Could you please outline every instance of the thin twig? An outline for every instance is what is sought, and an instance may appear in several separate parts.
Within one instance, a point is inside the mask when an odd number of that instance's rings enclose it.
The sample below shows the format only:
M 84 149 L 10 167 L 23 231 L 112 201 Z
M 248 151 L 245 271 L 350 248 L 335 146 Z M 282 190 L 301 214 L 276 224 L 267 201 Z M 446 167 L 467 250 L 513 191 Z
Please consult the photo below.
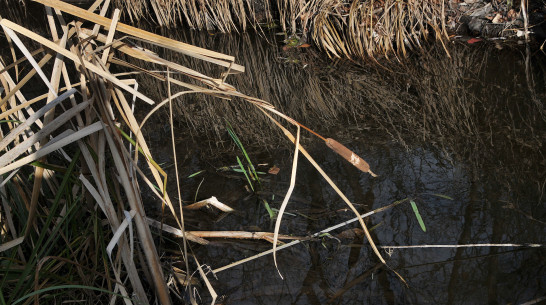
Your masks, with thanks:
M 401 249 L 424 248 L 461 248 L 482 247 L 533 247 L 531 248 L 545 247 L 546 245 L 542 244 L 536 244 L 532 243 L 526 244 L 518 244 L 506 243 L 502 244 L 486 243 L 480 244 L 474 244 L 452 245 L 417 245 L 395 246 L 379 246 L 379 248 L 388 249 Z

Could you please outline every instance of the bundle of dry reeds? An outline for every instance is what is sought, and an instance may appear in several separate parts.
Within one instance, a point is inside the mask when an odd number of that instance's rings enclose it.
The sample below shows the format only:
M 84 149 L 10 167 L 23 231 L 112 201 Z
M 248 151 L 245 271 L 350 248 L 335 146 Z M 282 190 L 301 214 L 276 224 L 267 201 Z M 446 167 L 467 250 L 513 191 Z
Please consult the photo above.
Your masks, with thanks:
M 149 6 L 142 0 L 123 1 L 115 0 L 116 5 L 121 6 L 132 21 L 138 20 L 143 16 L 150 16 L 160 25 L 171 26 L 184 22 L 194 29 L 228 32 L 246 30 L 249 24 L 254 27 L 260 24 L 271 27 L 273 16 L 277 16 L 279 25 L 287 35 L 299 34 L 303 40 L 309 39 L 333 57 L 361 58 L 381 54 L 388 56 L 392 54 L 405 55 L 408 49 L 420 48 L 423 41 L 428 39 L 431 34 L 441 40 L 447 36 L 445 25 L 446 9 L 444 1 L 432 0 L 420 1 L 406 0 L 402 1 L 392 0 L 355 0 L 351 1 L 341 0 L 290 0 L 262 1 L 259 8 L 254 0 L 222 1 L 176 0 L 151 1 Z
M 141 196 L 141 187 L 146 187 L 158 197 L 173 215 L 183 236 L 184 259 L 188 275 L 190 271 L 186 240 L 201 241 L 186 234 L 185 230 L 172 123 L 172 101 L 190 94 L 210 94 L 226 100 L 236 97 L 257 108 L 295 144 L 295 154 L 290 187 L 279 213 L 272 239 L 275 250 L 282 215 L 295 184 L 298 151 L 302 153 L 317 169 L 357 216 L 360 224 L 379 259 L 384 262 L 356 209 L 299 143 L 300 129 L 304 128 L 321 139 L 350 162 L 371 173 L 365 162 L 338 142 L 323 137 L 277 110 L 265 101 L 242 94 L 225 81 L 229 74 L 243 72 L 244 68 L 234 62 L 233 57 L 180 42 L 121 23 L 119 9 L 108 19 L 109 0 L 97 0 L 86 10 L 58 0 L 34 0 L 45 6 L 51 38 L 47 38 L 7 19 L 0 20 L 0 24 L 10 47 L 12 64 L 5 64 L 6 58 L 0 60 L 1 101 L 0 182 L 2 209 L 0 215 L 0 251 L 9 258 L 1 262 L 0 302 L 12 304 L 43 300 L 112 299 L 121 297 L 126 304 L 149 304 L 150 291 L 143 282 L 151 283 L 161 304 L 170 304 L 169 286 L 151 232 Z M 153 114 L 168 104 L 179 201 L 177 210 L 166 191 L 166 174 L 154 160 L 141 130 Z M 138 74 L 153 77 L 167 83 L 167 98 L 161 102 L 139 123 L 132 112 L 136 103 L 157 104 L 149 96 L 138 90 L 138 82 L 132 77 Z M 222 78 L 211 77 L 193 69 L 165 59 L 148 49 L 138 46 L 140 40 L 167 49 L 217 65 L 223 69 Z M 149 70 L 120 59 L 120 54 L 154 65 L 157 69 Z M 297 137 L 272 116 L 278 116 L 297 128 Z M 195 81 L 191 83 L 170 77 L 173 72 Z M 138 166 L 138 158 L 143 158 L 150 178 Z M 113 73 L 114 67 L 127 69 L 120 73 Z M 258 237 L 271 239 L 271 234 L 263 233 Z M 208 283 L 205 273 L 198 267 L 203 280 Z M 186 275 L 185 285 L 191 283 Z M 178 273 L 171 268 L 169 274 Z M 32 45 L 40 46 L 30 51 Z
M 404 57 L 408 50 L 420 48 L 425 40 L 433 36 L 441 41 L 447 37 L 445 21 L 446 17 L 446 1 L 434 0 L 415 1 L 411 0 L 351 0 L 280 0 L 272 1 L 234 0 L 227 1 L 175 0 L 111 0 L 113 5 L 122 10 L 122 17 L 134 24 L 139 21 L 154 22 L 160 26 L 173 27 L 180 25 L 188 26 L 193 29 L 213 31 L 219 31 L 223 33 L 245 31 L 250 27 L 264 30 L 278 25 L 286 35 L 298 35 L 300 44 L 306 41 L 314 41 L 317 46 L 333 57 L 358 58 L 399 55 Z M 20 17 L 23 11 L 6 5 L 8 12 L 4 15 Z

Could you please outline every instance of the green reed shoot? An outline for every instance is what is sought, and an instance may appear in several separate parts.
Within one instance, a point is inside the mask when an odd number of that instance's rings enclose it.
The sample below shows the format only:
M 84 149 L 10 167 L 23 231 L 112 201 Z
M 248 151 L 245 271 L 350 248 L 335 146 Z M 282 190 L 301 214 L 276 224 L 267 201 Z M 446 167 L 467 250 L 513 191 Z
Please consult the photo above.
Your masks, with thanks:
M 426 228 L 423 220 L 420 214 L 416 204 L 413 200 L 410 200 L 411 205 L 417 219 L 421 228 L 424 232 L 426 232 Z
M 230 124 L 230 123 L 226 121 L 227 125 L 226 128 L 229 134 L 237 146 L 241 151 L 245 157 L 245 158 L 248 163 L 248 167 L 249 169 L 248 174 L 238 156 L 237 159 L 238 163 L 241 170 L 244 174 L 254 192 L 254 188 L 251 179 L 257 181 L 260 185 L 260 181 L 257 173 L 243 145 Z
M 237 160 L 237 161 L 248 182 L 249 182 L 249 184 L 252 190 L 254 191 L 254 188 L 252 183 L 247 173 L 247 172 L 241 162 L 238 156 L 237 157 L 236 156 Z
M 268 213 L 270 217 L 270 219 L 274 219 L 276 216 L 275 210 L 274 212 L 269 205 L 268 201 L 267 201 L 264 199 L 262 199 L 264 204 L 264 206 Z

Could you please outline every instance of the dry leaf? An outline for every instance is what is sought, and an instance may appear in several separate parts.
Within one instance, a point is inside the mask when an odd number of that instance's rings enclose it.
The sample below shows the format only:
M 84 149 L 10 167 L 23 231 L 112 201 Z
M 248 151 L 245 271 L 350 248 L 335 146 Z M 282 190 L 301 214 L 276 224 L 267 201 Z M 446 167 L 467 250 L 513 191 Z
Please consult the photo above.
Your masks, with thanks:
M 268 171 L 269 174 L 276 175 L 279 173 L 280 169 L 280 168 L 276 166 L 272 166 L 274 167 L 271 167 Z
M 497 13 L 491 22 L 495 24 L 502 23 L 504 22 L 504 19 L 503 19 L 501 14 Z
M 466 41 L 468 42 L 466 43 L 471 44 L 482 41 L 482 39 L 478 38 L 472 38 Z

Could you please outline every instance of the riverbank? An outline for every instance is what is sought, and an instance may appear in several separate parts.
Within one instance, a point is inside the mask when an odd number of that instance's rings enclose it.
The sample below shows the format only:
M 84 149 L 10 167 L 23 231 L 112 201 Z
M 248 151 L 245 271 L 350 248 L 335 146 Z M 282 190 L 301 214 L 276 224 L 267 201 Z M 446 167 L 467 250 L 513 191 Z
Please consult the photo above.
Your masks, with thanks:
M 456 35 L 488 38 L 495 37 L 518 39 L 536 39 L 539 43 L 546 38 L 545 29 L 546 4 L 536 1 L 525 2 L 465 0 L 440 1 L 436 0 L 416 1 L 397 1 L 393 0 L 356 2 L 330 1 L 298 2 L 294 1 L 210 1 L 204 7 L 198 0 L 168 0 L 162 1 L 134 0 L 128 1 L 112 0 L 112 6 L 121 9 L 121 20 L 132 24 L 143 22 L 171 28 L 179 26 L 192 29 L 225 33 L 246 31 L 252 29 L 259 32 L 273 30 L 285 36 L 287 48 L 305 45 L 313 45 L 333 58 L 346 58 L 355 59 L 405 56 L 432 39 L 444 43 Z M 29 0 L 21 1 L 19 6 L 7 5 L 7 0 L 0 0 L 0 9 L 6 17 L 23 22 L 41 8 Z M 88 8 L 92 1 L 80 0 L 69 0 L 83 8 Z M 43 18 L 43 13 L 38 13 L 36 18 Z

